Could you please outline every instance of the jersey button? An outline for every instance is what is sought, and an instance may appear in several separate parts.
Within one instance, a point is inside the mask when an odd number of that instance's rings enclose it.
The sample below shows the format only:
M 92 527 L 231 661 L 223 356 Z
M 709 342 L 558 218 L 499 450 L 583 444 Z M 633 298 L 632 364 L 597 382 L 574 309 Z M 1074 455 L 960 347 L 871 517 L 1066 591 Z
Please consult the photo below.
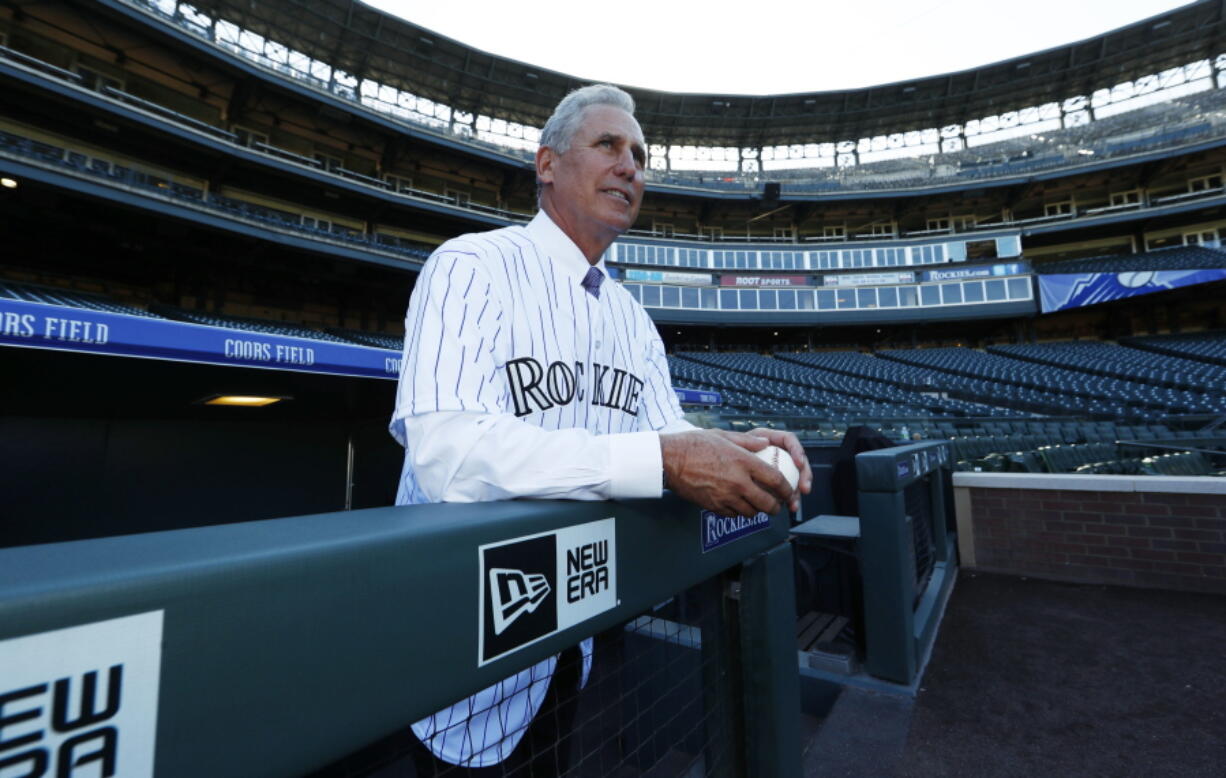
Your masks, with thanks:
M 595 343 L 595 347 L 598 349 L 601 348 L 601 341 L 597 340 Z

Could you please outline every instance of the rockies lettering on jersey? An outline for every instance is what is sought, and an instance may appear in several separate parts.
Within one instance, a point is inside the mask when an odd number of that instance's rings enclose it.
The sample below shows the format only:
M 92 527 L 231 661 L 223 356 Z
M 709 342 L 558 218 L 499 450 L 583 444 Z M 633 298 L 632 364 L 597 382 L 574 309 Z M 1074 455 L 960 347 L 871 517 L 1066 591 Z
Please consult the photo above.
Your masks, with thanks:
M 584 372 L 582 363 L 576 362 L 573 369 L 564 362 L 554 362 L 544 369 L 539 361 L 530 356 L 507 361 L 506 370 L 516 416 L 520 417 L 559 406 L 567 406 L 576 398 L 582 403 L 585 398 L 581 385 Z M 591 405 L 619 410 L 637 418 L 638 412 L 638 400 L 645 381 L 625 370 L 592 362 Z M 606 379 L 611 369 L 613 374 L 611 385 L 606 386 Z

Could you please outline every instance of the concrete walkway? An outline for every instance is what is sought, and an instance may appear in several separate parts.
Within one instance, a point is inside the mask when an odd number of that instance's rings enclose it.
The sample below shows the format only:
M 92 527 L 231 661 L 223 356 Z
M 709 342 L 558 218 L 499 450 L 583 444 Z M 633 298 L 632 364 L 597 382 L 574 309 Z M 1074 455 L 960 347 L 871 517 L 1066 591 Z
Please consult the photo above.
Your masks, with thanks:
M 806 776 L 1184 776 L 1222 776 L 1226 771 L 1226 596 L 1059 583 L 962 571 L 917 699 L 845 690 L 809 743 L 804 760 Z

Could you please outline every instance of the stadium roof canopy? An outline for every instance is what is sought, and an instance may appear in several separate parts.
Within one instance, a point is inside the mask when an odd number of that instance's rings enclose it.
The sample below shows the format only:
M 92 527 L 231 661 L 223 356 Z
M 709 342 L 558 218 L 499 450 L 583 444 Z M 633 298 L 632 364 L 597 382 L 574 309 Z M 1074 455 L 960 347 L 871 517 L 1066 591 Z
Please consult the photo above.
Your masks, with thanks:
M 652 143 L 742 147 L 810 143 L 817 139 L 851 139 L 933 128 L 1075 97 L 1220 54 L 1226 45 L 1226 0 L 1204 0 L 1088 39 L 973 69 L 860 89 L 762 96 L 672 93 L 627 87 L 638 103 L 637 115 Z M 540 128 L 561 96 L 586 82 L 578 78 L 484 52 L 352 0 L 199 0 L 194 7 L 337 67 L 360 79 L 372 79 L 476 115 L 481 114 Z

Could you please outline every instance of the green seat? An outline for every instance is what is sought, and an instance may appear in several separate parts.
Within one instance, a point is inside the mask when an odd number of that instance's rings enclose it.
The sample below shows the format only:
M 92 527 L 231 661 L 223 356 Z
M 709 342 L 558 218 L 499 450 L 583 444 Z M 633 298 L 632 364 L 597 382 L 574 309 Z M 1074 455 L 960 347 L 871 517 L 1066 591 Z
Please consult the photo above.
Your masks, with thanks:
M 1036 452 L 1043 462 L 1046 472 L 1053 473 L 1057 473 L 1061 472 L 1061 464 L 1058 458 L 1055 446 L 1041 446 Z
M 1194 475 L 1208 475 L 1212 474 L 1212 469 L 1206 458 L 1199 452 L 1188 452 L 1190 457 L 1189 461 Z
M 1009 468 L 1009 459 L 1007 454 L 1001 453 L 991 453 L 976 462 L 984 472 L 1007 472 Z
M 1021 451 L 1013 452 L 1008 455 L 1008 472 L 1014 472 L 1039 473 L 1047 472 L 1044 461 L 1037 451 Z

